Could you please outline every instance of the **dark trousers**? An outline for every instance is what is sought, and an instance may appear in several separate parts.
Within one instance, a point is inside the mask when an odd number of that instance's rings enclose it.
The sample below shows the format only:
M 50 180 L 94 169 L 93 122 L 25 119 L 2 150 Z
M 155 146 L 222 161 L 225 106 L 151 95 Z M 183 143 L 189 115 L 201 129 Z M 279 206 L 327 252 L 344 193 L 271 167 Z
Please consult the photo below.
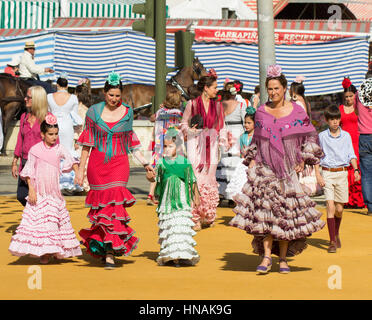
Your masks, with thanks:
M 41 86 L 46 90 L 47 94 L 56 92 L 56 91 L 52 86 L 51 84 L 47 82 L 34 79 L 30 78 L 23 78 L 24 81 L 31 86 Z
M 25 199 L 28 195 L 29 190 L 28 185 L 26 181 L 21 179 L 19 175 L 18 179 L 17 192 L 17 200 L 24 206 L 26 206 L 27 200 Z M 21 160 L 22 164 L 22 168 L 24 168 L 25 164 L 26 164 L 27 160 L 23 159 Z
M 361 177 L 362 193 L 364 201 L 368 208 L 368 212 L 372 212 L 372 134 L 360 134 L 359 139 L 359 153 L 360 161 Z

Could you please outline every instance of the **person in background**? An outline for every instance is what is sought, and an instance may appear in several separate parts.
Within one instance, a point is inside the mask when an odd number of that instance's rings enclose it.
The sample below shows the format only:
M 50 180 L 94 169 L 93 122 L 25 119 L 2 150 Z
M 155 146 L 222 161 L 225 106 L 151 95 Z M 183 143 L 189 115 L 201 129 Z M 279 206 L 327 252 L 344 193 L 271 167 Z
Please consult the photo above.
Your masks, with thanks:
M 45 89 L 48 94 L 55 92 L 54 88 L 48 82 L 40 81 L 39 75 L 42 75 L 48 73 L 54 73 L 54 70 L 50 68 L 45 68 L 37 65 L 34 60 L 35 58 L 35 51 L 36 49 L 34 41 L 27 41 L 24 48 L 24 52 L 20 59 L 19 69 L 20 77 L 27 83 L 31 86 L 37 85 L 41 86 Z
M 14 157 L 12 163 L 12 175 L 14 178 L 18 178 L 17 195 L 17 199 L 24 207 L 26 204 L 26 198 L 28 194 L 28 186 L 26 182 L 19 178 L 19 173 L 26 163 L 28 158 L 28 153 L 31 147 L 42 140 L 40 129 L 40 125 L 44 120 L 48 112 L 47 94 L 42 86 L 33 86 L 28 89 L 25 99 L 25 104 L 27 111 L 21 115 L 20 122 L 20 128 L 18 134 L 16 146 L 14 152 Z M 20 163 L 18 168 L 18 159 L 20 159 Z
M 68 92 L 68 81 L 66 73 L 62 73 L 57 80 L 57 92 L 48 94 L 47 97 L 50 112 L 58 118 L 59 134 L 60 143 L 70 152 L 71 156 L 77 158 L 78 154 L 75 149 L 74 144 L 74 125 L 83 125 L 83 121 L 78 114 L 78 101 L 77 96 Z M 76 192 L 82 192 L 81 187 L 74 184 L 75 172 L 72 171 L 67 173 L 62 173 L 60 181 L 62 193 L 68 195 L 72 195 Z M 63 166 L 63 158 L 60 166 Z
M 17 56 L 13 56 L 10 62 L 7 63 L 7 67 L 5 67 L 4 72 L 5 73 L 12 75 L 14 77 L 19 77 L 19 70 L 20 58 Z
M 372 78 L 364 80 L 355 96 L 354 106 L 355 106 L 354 112 L 357 114 L 358 118 L 359 146 L 359 151 L 361 175 L 362 192 L 364 201 L 368 209 L 367 215 L 372 216 Z
M 305 95 L 305 89 L 304 82 L 306 79 L 305 77 L 300 75 L 301 76 L 296 76 L 295 81 L 291 83 L 289 91 L 290 96 L 290 100 L 294 102 L 303 108 L 308 115 L 311 121 L 312 117 L 311 116 L 311 107 Z M 303 171 L 299 173 L 299 181 L 310 196 L 314 196 L 323 192 L 317 182 L 314 168 L 310 165 L 306 165 Z
M 0 153 L 1 155 L 1 151 L 3 147 L 4 139 L 3 129 L 2 118 L 1 107 L 0 110 Z
M 349 78 L 344 78 L 342 85 L 344 89 L 344 104 L 341 104 L 339 107 L 341 114 L 341 120 L 340 125 L 341 129 L 349 133 L 351 137 L 354 151 L 357 158 L 358 169 L 360 164 L 359 155 L 359 143 L 358 122 L 358 118 L 354 111 L 356 110 L 354 105 L 355 99 L 355 95 L 357 91 L 356 87 L 352 84 Z M 350 208 L 361 208 L 365 207 L 362 192 L 362 188 L 361 181 L 355 181 L 353 167 L 350 165 L 348 168 L 349 199 L 349 202 L 344 206 Z
M 75 89 L 75 94 L 77 97 L 79 103 L 78 108 L 78 114 L 83 121 L 85 121 L 85 117 L 88 110 L 92 103 L 92 99 L 90 89 L 90 80 L 87 78 L 83 78 L 78 81 L 78 84 Z M 74 140 L 75 156 L 80 160 L 81 156 L 82 147 L 78 145 L 77 141 L 78 141 L 79 137 L 83 130 L 83 125 L 79 125 L 75 124 L 74 127 Z M 86 171 L 87 165 L 85 171 L 82 189 L 86 192 L 90 191 L 89 190 L 89 183 L 86 176 Z M 76 191 L 79 191 L 76 185 Z
M 183 114 L 180 109 L 181 103 L 181 93 L 176 87 L 172 87 L 167 91 L 165 100 L 158 110 L 155 115 L 155 123 L 153 131 L 153 136 L 154 140 L 152 144 L 153 148 L 152 162 L 152 166 L 155 168 L 158 160 L 162 157 L 164 145 L 164 133 L 168 128 L 173 127 L 179 129 L 180 123 L 182 119 Z M 155 199 L 154 191 L 155 193 L 156 182 L 151 182 L 149 193 L 147 199 L 147 205 L 156 205 L 159 203 Z
M 227 152 L 222 152 L 220 161 L 217 168 L 216 174 L 216 178 L 219 185 L 219 194 L 222 199 L 228 200 L 230 206 L 235 205 L 232 199 L 232 195 L 226 192 L 226 187 L 234 176 L 235 169 L 241 161 L 240 155 L 241 153 L 239 141 L 240 136 L 244 133 L 244 123 L 246 112 L 243 102 L 239 102 L 236 98 L 239 86 L 238 84 L 233 84 L 235 85 L 228 90 L 223 90 L 219 92 L 221 96 L 221 100 L 224 110 L 225 127 L 231 134 L 235 142 L 231 149 Z
M 257 109 L 260 103 L 260 87 L 261 86 L 257 85 L 254 90 L 254 93 L 251 98 L 250 102 L 252 106 L 256 109 Z
M 213 226 L 215 220 L 217 215 L 217 207 L 219 203 L 218 184 L 216 180 L 216 172 L 218 161 L 219 147 L 222 146 L 228 149 L 232 146 L 229 144 L 227 131 L 224 125 L 224 110 L 222 104 L 215 100 L 217 93 L 217 76 L 213 70 L 210 70 L 209 74 L 200 78 L 197 85 L 199 92 L 199 96 L 195 99 L 188 101 L 181 123 L 181 130 L 187 143 L 187 158 L 191 162 L 197 181 L 198 188 L 200 192 L 200 205 L 193 208 L 193 220 L 195 224 L 194 228 L 195 232 L 201 230 L 202 226 Z M 200 123 L 193 124 L 193 120 L 195 116 L 200 116 Z

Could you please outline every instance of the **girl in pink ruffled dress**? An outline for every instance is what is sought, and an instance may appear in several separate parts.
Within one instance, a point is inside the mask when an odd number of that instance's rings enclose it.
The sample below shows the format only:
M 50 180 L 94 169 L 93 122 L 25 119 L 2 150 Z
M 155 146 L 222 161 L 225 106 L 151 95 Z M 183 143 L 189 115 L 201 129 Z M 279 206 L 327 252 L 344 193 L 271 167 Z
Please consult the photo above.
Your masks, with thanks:
M 23 212 L 22 220 L 11 240 L 9 251 L 16 256 L 20 256 L 29 255 L 35 257 L 40 257 L 40 263 L 47 264 L 52 256 L 58 259 L 82 255 L 79 242 L 76 237 L 71 224 L 65 201 L 61 194 L 59 186 L 60 168 L 60 160 L 64 158 L 64 164 L 61 172 L 68 172 L 73 168 L 75 172 L 79 168 L 73 160 L 68 150 L 58 143 L 56 143 L 58 138 L 58 127 L 56 117 L 49 113 L 40 126 L 41 133 L 43 140 L 32 147 L 29 152 L 27 163 L 20 173 L 20 177 L 28 182 L 29 190 L 29 194 L 27 198 L 27 203 Z

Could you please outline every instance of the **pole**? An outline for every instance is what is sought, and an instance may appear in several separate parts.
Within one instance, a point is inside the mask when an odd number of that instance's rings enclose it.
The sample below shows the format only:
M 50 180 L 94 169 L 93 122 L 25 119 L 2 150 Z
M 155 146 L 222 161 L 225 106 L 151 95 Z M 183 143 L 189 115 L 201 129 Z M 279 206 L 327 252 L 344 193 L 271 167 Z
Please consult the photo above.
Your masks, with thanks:
M 166 94 L 166 76 L 167 72 L 166 59 L 166 0 L 156 0 L 156 9 L 155 13 L 156 15 L 155 22 L 156 20 L 155 30 L 156 52 L 155 84 L 155 88 L 154 111 L 156 112 L 158 109 L 160 104 L 164 101 Z
M 266 103 L 268 98 L 267 91 L 265 87 L 265 83 L 267 70 L 267 67 L 272 64 L 275 64 L 276 60 L 275 55 L 275 39 L 274 28 L 273 5 L 273 0 L 257 0 L 257 9 L 258 31 L 258 41 L 259 63 L 260 87 L 260 104 Z

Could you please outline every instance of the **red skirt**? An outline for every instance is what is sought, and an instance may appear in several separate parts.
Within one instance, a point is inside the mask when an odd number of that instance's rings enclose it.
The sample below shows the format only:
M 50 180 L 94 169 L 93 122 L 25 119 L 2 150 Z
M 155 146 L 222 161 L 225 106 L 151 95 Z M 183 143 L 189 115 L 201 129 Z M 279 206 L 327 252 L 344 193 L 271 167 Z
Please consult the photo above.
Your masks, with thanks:
M 346 205 L 345 203 L 345 208 L 365 208 L 366 206 L 363 199 L 361 181 L 355 182 L 354 174 L 354 170 L 352 166 L 348 166 L 348 175 L 349 195 L 349 201 Z M 359 163 L 358 166 L 359 168 Z
M 112 252 L 116 256 L 129 255 L 137 246 L 139 239 L 134 236 L 134 230 L 128 226 L 130 218 L 126 210 L 127 207 L 131 207 L 136 201 L 133 196 L 126 187 L 129 176 L 129 163 L 127 154 L 117 155 L 113 157 L 106 164 L 104 161 L 105 157 L 105 153 L 93 148 L 90 155 L 87 171 L 87 176 L 90 187 L 86 200 L 86 206 L 91 208 L 88 214 L 88 218 L 92 224 L 90 228 L 80 230 L 79 235 L 81 236 L 83 245 L 87 247 L 87 252 L 93 256 L 97 257 L 101 257 L 106 255 L 108 251 Z

